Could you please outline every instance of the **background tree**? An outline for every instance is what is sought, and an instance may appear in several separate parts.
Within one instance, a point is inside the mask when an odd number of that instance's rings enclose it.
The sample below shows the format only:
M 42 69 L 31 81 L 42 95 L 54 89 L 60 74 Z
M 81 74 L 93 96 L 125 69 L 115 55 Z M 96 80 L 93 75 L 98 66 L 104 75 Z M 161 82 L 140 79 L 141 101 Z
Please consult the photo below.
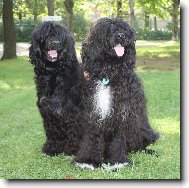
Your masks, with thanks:
M 3 59 L 9 59 L 16 58 L 16 37 L 14 21 L 13 16 L 13 1 L 11 0 L 3 0 L 3 24 L 4 42 L 4 52 L 2 58 Z
M 17 41 L 22 42 L 29 42 L 31 33 L 36 26 L 41 22 L 43 17 L 48 15 L 57 15 L 62 17 L 61 23 L 64 24 L 70 28 L 74 35 L 76 40 L 81 41 L 86 35 L 89 29 L 91 24 L 98 19 L 102 17 L 107 17 L 112 18 L 117 16 L 122 18 L 126 21 L 130 23 L 132 27 L 136 30 L 137 36 L 138 39 L 142 39 L 155 40 L 164 39 L 168 40 L 172 38 L 174 40 L 179 38 L 179 9 L 179 0 L 108 0 L 105 1 L 101 0 L 31 0 L 13 0 L 13 12 L 14 20 L 16 28 L 16 33 Z M 3 28 L 1 20 L 0 23 L 0 41 L 3 42 Z M 3 4 L 3 0 L 0 0 L 0 15 L 2 15 Z M 153 28 L 156 31 L 152 31 Z M 146 27 L 144 30 L 144 25 Z
M 134 19 L 135 21 L 134 14 L 134 9 L 135 1 L 133 0 L 129 0 L 129 11 L 130 9 L 129 16 L 129 21 L 131 26 L 133 27 L 134 25 Z
M 144 18 L 145 23 L 144 21 L 144 27 L 146 28 L 150 28 L 150 19 L 149 21 L 150 15 L 149 13 L 146 9 L 144 12 L 145 20 Z
M 14 0 L 13 9 L 14 9 L 13 13 L 14 11 L 14 18 L 20 20 L 20 21 L 24 18 L 30 16 L 31 16 L 29 8 L 28 8 L 26 3 L 25 0 Z
M 68 26 L 71 31 L 73 28 L 72 29 L 73 17 L 73 10 L 74 4 L 73 0 L 65 0 L 64 3 L 65 7 L 67 11 L 67 14 Z
M 138 0 L 138 5 L 141 7 L 143 7 L 144 11 L 148 13 L 148 15 L 150 14 L 154 15 L 154 28 L 157 28 L 157 21 L 156 17 L 162 18 L 166 18 L 170 16 L 171 14 L 172 20 L 172 39 L 174 40 L 178 39 L 178 22 L 179 8 L 180 0 L 155 0 L 157 1 L 151 0 Z M 146 22 L 146 26 L 148 25 Z
M 54 16 L 54 0 L 47 0 L 48 12 L 49 17 L 50 16 Z
M 117 0 L 117 17 L 122 18 L 122 0 Z
M 34 21 L 37 21 L 38 20 L 38 16 L 41 14 L 46 12 L 47 2 L 46 0 L 31 0 L 33 1 L 29 0 L 25 0 L 26 3 L 28 8 L 29 8 L 30 11 L 33 16 Z
M 172 20 L 173 25 L 172 28 L 172 34 L 173 32 L 172 40 L 177 40 L 178 38 L 178 12 L 180 1 L 181 0 L 173 0 L 173 5 Z
M 0 17 L 2 17 L 3 9 L 3 0 L 0 0 Z

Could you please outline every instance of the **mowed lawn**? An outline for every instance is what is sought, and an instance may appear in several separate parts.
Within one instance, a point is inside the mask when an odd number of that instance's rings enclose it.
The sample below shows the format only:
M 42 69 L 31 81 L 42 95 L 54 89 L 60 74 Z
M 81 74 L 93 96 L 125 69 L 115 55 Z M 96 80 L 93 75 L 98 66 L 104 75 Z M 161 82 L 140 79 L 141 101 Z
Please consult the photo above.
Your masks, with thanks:
M 137 41 L 137 73 L 143 81 L 144 88 L 147 100 L 147 105 L 150 124 L 160 133 L 161 137 L 154 145 L 150 145 L 149 148 L 155 150 L 160 154 L 159 158 L 150 155 L 146 155 L 144 152 L 130 153 L 128 158 L 133 162 L 132 166 L 109 173 L 102 169 L 97 169 L 93 171 L 84 169 L 80 169 L 74 166 L 71 162 L 74 156 L 65 156 L 64 154 L 54 157 L 49 157 L 41 153 L 41 147 L 45 140 L 45 136 L 41 119 L 36 104 L 36 94 L 33 76 L 33 68 L 28 62 L 28 57 L 20 57 L 15 60 L 9 60 L 0 62 L 0 179 L 140 179 L 180 179 L 180 72 L 179 43 L 168 41 Z M 76 49 L 80 50 L 79 43 Z

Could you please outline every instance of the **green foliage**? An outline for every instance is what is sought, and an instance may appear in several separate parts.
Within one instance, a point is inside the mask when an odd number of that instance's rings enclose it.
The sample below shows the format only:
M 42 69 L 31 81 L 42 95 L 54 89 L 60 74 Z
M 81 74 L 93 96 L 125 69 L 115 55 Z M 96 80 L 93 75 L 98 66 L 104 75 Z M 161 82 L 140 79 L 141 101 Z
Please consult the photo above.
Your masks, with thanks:
M 0 0 L 0 17 L 2 17 L 3 9 L 3 0 Z
M 31 10 L 30 8 L 32 7 L 28 7 L 27 3 L 25 3 L 25 0 L 14 0 L 14 5 L 13 3 L 14 7 L 14 17 L 17 21 L 17 19 L 22 20 L 23 18 L 31 16 Z
M 16 20 L 29 19 L 34 19 L 32 20 L 37 21 L 38 18 L 42 16 L 47 15 L 47 1 L 45 0 L 37 0 L 33 1 L 29 0 L 14 0 L 14 16 Z
M 172 32 L 171 31 L 159 30 L 151 30 L 146 28 L 142 29 L 143 28 L 138 28 L 136 31 L 136 36 L 137 40 L 171 40 L 172 36 Z
M 60 16 L 66 15 L 66 11 L 65 7 L 64 2 L 63 0 L 54 0 L 54 7 L 55 15 Z
M 152 0 L 137 0 L 136 3 L 136 7 L 139 8 L 139 7 L 141 8 L 148 13 L 161 18 L 164 18 L 169 16 L 172 9 L 172 2 L 174 1 L 170 0 L 154 0 L 156 1 Z
M 90 24 L 91 24 L 88 20 L 84 19 L 84 17 L 82 13 L 77 13 L 74 15 L 73 26 L 74 24 L 73 30 L 76 41 L 82 41 L 85 37 L 89 29 Z
M 16 32 L 17 42 L 29 42 L 30 40 L 31 34 L 34 29 L 41 23 L 41 21 L 25 20 L 20 20 L 22 21 L 17 21 L 15 22 L 16 28 Z M 167 30 L 151 30 L 146 28 L 144 29 L 140 28 L 136 28 L 136 36 L 137 40 L 171 40 L 172 36 L 172 32 Z M 73 26 L 73 33 L 76 41 L 82 41 L 88 33 L 90 25 L 92 24 L 89 20 L 85 19 L 83 14 L 81 13 L 77 13 L 74 15 Z M 0 25 L 0 40 L 2 43 L 3 39 L 3 27 L 4 26 Z M 65 16 L 61 18 L 64 19 L 60 22 L 59 23 L 67 26 L 67 19 Z
M 16 34 L 17 42 L 30 42 L 31 40 L 31 35 L 32 31 L 41 23 L 39 21 L 27 20 L 20 20 L 22 21 L 18 21 L 15 23 L 16 27 Z
M 117 14 L 117 1 L 109 0 L 105 1 L 99 0 L 98 1 L 94 0 L 86 1 L 88 0 L 80 0 L 82 1 L 75 0 L 74 3 L 73 31 L 76 41 L 82 41 L 84 37 L 85 37 L 89 30 L 89 26 L 100 17 L 115 17 Z M 142 12 L 146 12 L 152 14 L 158 18 L 170 18 L 170 14 L 172 10 L 172 0 L 156 0 L 158 1 L 150 0 L 135 0 L 135 15 L 134 28 L 136 29 L 137 39 L 154 40 L 167 40 L 171 39 L 172 35 L 172 26 L 170 23 L 167 27 L 168 31 L 158 30 L 156 31 L 138 28 L 141 27 L 141 20 L 144 21 L 144 16 Z M 43 16 L 47 16 L 47 0 L 37 0 L 33 1 L 29 0 L 14 0 L 14 15 L 16 27 L 17 41 L 21 42 L 29 42 L 30 38 L 31 32 L 40 21 Z M 67 26 L 67 13 L 65 8 L 64 1 L 60 0 L 54 0 L 55 15 L 62 16 L 63 20 L 60 22 Z M 128 0 L 122 0 L 122 11 L 123 17 L 127 22 L 129 17 L 129 4 Z M 2 23 L 0 23 L 0 41 L 2 42 L 3 40 Z M 0 15 L 2 12 L 2 0 L 0 0 Z

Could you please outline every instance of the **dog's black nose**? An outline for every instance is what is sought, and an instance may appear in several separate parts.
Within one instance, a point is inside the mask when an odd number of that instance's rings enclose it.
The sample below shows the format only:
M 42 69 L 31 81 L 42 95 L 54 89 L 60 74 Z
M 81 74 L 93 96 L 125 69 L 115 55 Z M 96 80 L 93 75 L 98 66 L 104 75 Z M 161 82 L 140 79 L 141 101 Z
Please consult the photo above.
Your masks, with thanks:
M 120 38 L 124 38 L 126 36 L 122 33 L 118 33 L 118 35 Z

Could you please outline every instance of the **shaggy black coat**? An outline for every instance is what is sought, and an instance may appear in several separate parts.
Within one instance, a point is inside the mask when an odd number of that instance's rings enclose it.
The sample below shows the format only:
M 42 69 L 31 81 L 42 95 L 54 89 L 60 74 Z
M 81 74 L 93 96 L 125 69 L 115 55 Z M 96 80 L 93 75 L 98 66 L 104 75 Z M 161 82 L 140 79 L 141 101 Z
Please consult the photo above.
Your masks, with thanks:
M 44 125 L 44 129 L 46 134 L 46 141 L 43 146 L 42 151 L 48 155 L 53 156 L 63 152 L 66 154 L 75 154 L 79 147 L 79 141 L 81 138 L 81 129 L 77 126 L 79 125 L 80 107 L 80 103 L 82 95 L 82 72 L 76 56 L 73 37 L 67 28 L 58 24 L 54 24 L 51 22 L 45 22 L 32 33 L 31 45 L 29 51 L 30 62 L 34 65 L 35 79 L 38 100 L 37 103 Z
M 148 121 L 146 106 L 146 101 L 140 80 L 134 71 L 135 67 L 135 57 L 136 53 L 135 48 L 135 36 L 134 31 L 126 22 L 121 19 L 112 19 L 104 18 L 97 21 L 92 28 L 88 36 L 82 45 L 82 59 L 84 66 L 86 77 L 84 92 L 84 119 L 83 124 L 85 128 L 85 135 L 82 141 L 80 150 L 74 160 L 75 164 L 79 164 L 86 163 L 95 167 L 99 166 L 103 163 L 113 165 L 116 163 L 128 163 L 127 153 L 131 151 L 137 151 L 145 148 L 150 144 L 154 143 L 159 137 L 159 134 L 152 129 Z

